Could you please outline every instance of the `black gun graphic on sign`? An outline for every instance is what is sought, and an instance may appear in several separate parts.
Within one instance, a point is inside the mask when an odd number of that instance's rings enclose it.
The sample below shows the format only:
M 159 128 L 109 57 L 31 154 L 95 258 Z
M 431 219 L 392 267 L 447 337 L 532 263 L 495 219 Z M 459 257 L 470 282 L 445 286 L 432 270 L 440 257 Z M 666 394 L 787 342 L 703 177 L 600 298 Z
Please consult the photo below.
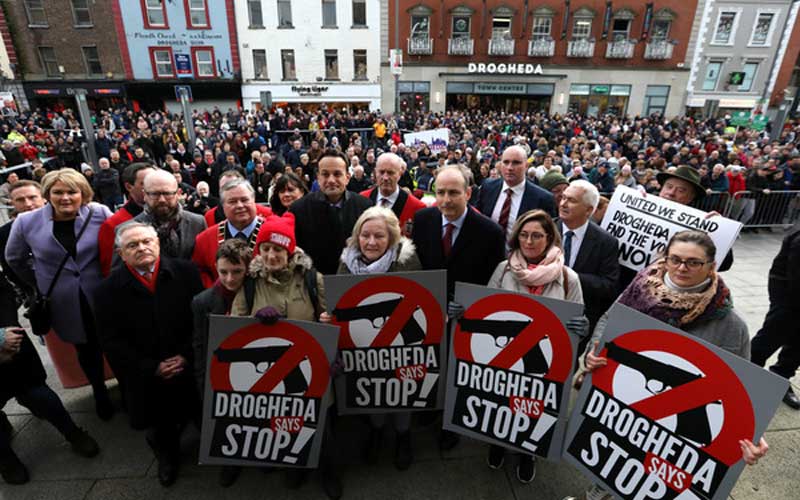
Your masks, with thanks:
M 662 392 L 668 388 L 674 388 L 702 378 L 702 375 L 695 374 L 626 349 L 611 342 L 606 344 L 607 352 L 607 358 L 629 367 L 641 373 L 646 378 L 648 391 L 654 394 Z M 711 430 L 705 405 L 677 414 L 677 422 L 675 432 L 702 446 L 706 446 L 712 441 Z M 651 382 L 660 382 L 660 387 L 651 387 Z
M 369 320 L 375 329 L 380 329 L 386 322 L 404 298 L 397 298 L 379 302 L 347 308 L 337 308 L 333 310 L 333 314 L 337 321 L 352 321 L 361 319 L 365 319 Z M 404 344 L 407 345 L 425 340 L 425 333 L 414 318 L 412 314 L 400 331 Z
M 246 362 L 252 363 L 258 373 L 265 373 L 267 369 L 259 369 L 260 363 L 274 363 L 284 355 L 293 346 L 289 345 L 283 346 L 275 346 L 227 349 L 219 348 L 213 352 L 219 362 L 223 363 Z M 283 380 L 286 392 L 289 393 L 296 393 L 305 392 L 308 388 L 308 383 L 299 366 L 293 368 Z
M 458 320 L 461 331 L 492 336 L 496 346 L 502 348 L 506 347 L 512 340 L 530 325 L 532 321 L 498 320 L 474 319 L 462 318 Z M 541 347 L 541 343 L 549 336 L 545 337 L 522 356 L 524 373 L 533 374 L 544 374 L 548 372 L 549 366 Z

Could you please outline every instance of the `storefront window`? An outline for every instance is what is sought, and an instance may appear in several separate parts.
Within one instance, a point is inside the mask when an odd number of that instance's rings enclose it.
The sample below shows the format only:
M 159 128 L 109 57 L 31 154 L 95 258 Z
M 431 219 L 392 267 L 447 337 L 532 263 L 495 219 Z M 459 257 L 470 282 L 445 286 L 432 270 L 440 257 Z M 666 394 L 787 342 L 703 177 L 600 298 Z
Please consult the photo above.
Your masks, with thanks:
M 587 116 L 600 116 L 610 114 L 622 117 L 626 112 L 631 85 L 585 84 L 573 84 L 570 89 L 569 111 Z
M 430 108 L 430 82 L 398 82 L 398 90 L 401 112 L 427 112 Z
M 662 85 L 648 85 L 646 92 L 644 106 L 644 115 L 649 116 L 655 113 L 658 113 L 664 117 L 670 89 L 670 86 Z
M 475 109 L 511 112 L 549 112 L 555 85 L 547 83 L 534 84 L 483 82 L 474 83 L 468 82 L 448 82 L 446 88 L 446 108 L 453 110 Z

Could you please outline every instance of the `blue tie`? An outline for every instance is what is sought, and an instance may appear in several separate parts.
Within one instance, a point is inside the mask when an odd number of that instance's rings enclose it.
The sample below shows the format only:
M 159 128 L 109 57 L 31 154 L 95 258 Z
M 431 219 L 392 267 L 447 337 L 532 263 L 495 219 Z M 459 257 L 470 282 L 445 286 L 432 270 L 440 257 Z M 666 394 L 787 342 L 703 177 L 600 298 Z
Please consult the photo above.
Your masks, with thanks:
M 569 267 L 571 267 L 570 265 L 571 251 L 572 237 L 574 234 L 574 232 L 570 230 L 565 233 L 564 242 L 563 241 L 564 264 Z

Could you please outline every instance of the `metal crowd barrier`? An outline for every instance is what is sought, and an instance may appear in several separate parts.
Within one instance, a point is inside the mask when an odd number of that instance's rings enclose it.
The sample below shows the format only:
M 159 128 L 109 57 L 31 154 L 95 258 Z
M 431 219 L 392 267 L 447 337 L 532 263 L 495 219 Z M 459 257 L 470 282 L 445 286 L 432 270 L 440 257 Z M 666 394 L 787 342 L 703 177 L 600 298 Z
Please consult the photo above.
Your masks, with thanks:
M 800 191 L 772 191 L 766 190 L 761 192 L 745 191 L 737 192 L 730 198 L 725 212 L 721 212 L 724 216 L 743 223 L 744 227 L 749 228 L 788 227 L 793 225 L 800 220 Z

